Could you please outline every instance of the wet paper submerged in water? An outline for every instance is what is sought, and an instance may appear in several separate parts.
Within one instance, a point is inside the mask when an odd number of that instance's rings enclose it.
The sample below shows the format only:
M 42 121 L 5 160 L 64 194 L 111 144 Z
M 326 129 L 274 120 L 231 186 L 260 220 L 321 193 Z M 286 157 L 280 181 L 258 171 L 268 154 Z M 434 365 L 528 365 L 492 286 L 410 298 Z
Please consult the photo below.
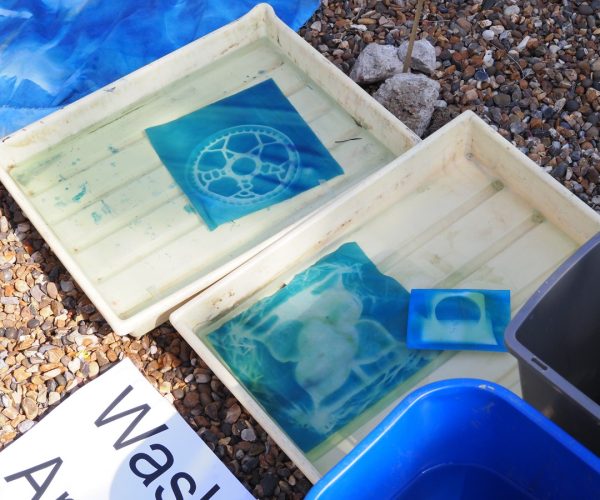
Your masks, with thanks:
M 504 342 L 504 332 L 511 318 L 510 290 L 452 289 L 413 289 L 411 293 L 408 322 L 408 344 L 411 348 L 420 349 L 481 350 L 494 351 L 507 351 Z
M 221 225 L 295 196 L 343 173 L 342 169 L 272 79 L 271 79 L 166 124 L 150 128 L 146 131 L 152 145 L 166 167 L 211 230 Z
M 208 335 L 208 339 L 233 373 L 245 386 L 278 424 L 304 452 L 309 452 L 369 410 L 403 382 L 439 357 L 439 352 L 407 350 L 405 342 L 408 301 L 409 294 L 397 281 L 381 274 L 356 243 L 348 243 L 296 276 L 287 286 L 273 295 L 258 302 L 239 315 Z

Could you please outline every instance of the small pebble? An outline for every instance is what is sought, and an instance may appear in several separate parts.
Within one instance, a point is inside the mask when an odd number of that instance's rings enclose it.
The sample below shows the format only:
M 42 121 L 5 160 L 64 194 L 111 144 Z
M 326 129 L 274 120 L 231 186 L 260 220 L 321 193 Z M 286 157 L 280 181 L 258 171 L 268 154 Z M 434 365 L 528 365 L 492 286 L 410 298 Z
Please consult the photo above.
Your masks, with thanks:
M 58 297 L 58 290 L 55 283 L 53 282 L 48 282 L 46 288 L 48 296 L 49 296 L 53 299 L 57 299 Z
M 490 41 L 494 39 L 496 35 L 493 30 L 486 30 L 482 32 L 482 36 L 486 41 Z
M 18 424 L 17 428 L 20 433 L 24 433 L 31 429 L 34 425 L 36 423 L 31 420 L 25 420 Z
M 196 374 L 195 379 L 196 382 L 200 384 L 209 383 L 211 379 L 211 377 L 210 373 L 198 373 L 200 374 Z
M 31 420 L 35 419 L 38 414 L 39 409 L 36 402 L 29 397 L 25 397 L 21 403 L 21 407 L 24 412 L 26 417 Z
M 184 406 L 188 408 L 192 408 L 197 407 L 200 403 L 200 396 L 198 392 L 196 391 L 189 391 L 185 396 L 183 402 Z
M 40 325 L 40 321 L 38 320 L 39 319 L 33 318 L 27 322 L 27 327 L 31 329 L 33 329 L 39 326 Z
M 11 420 L 15 419 L 18 416 L 19 412 L 16 408 L 12 406 L 8 406 L 1 412 L 4 416 Z
M 479 69 L 475 72 L 474 77 L 475 79 L 479 81 L 487 81 L 489 78 L 489 76 L 486 70 L 484 69 Z
M 60 394 L 56 392 L 53 391 L 48 393 L 48 405 L 51 405 L 49 406 L 56 404 L 60 399 Z
M 29 287 L 25 281 L 18 279 L 17 279 L 14 284 L 15 289 L 18 291 L 23 293 L 28 291 L 29 289 Z
M 69 371 L 75 374 L 80 370 L 81 366 L 81 361 L 79 357 L 75 357 L 70 361 L 68 363 L 68 367 Z
M 256 435 L 253 429 L 251 428 L 247 428 L 242 430 L 240 436 L 243 440 L 248 442 L 252 442 L 256 440 Z
M 235 423 L 239 418 L 241 414 L 241 409 L 239 405 L 235 404 L 228 408 L 225 418 L 225 422 L 231 424 Z

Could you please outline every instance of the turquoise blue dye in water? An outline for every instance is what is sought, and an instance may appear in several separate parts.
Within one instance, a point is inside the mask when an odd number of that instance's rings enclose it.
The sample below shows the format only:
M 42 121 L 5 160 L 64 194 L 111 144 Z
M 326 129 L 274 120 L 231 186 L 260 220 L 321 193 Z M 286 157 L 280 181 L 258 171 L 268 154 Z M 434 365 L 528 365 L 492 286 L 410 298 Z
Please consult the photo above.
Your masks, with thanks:
M 72 200 L 75 202 L 79 202 L 86 194 L 88 189 L 88 185 L 87 181 L 82 184 L 81 183 L 80 189 L 77 194 L 73 196 Z
M 163 163 L 211 230 L 221 225 L 295 196 L 343 173 L 342 169 L 272 79 L 259 84 L 164 125 L 153 127 L 146 130 L 151 143 Z
M 409 310 L 407 343 L 410 348 L 421 349 L 474 350 L 506 351 L 504 344 L 504 332 L 511 318 L 510 291 L 506 290 L 448 289 L 415 289 L 411 291 Z
M 303 451 L 308 452 L 368 410 L 403 382 L 438 358 L 439 352 L 409 350 L 406 346 L 406 328 L 409 294 L 396 280 L 381 273 L 356 243 L 347 243 L 293 278 L 288 285 L 273 295 L 258 302 L 242 313 L 208 335 L 208 340 L 232 372 Z

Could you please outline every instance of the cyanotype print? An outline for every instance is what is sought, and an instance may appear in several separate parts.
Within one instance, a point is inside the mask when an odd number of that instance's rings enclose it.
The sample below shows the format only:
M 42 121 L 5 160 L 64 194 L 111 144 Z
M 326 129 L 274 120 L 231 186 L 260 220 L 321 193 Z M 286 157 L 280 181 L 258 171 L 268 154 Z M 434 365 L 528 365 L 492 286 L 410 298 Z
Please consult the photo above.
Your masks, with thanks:
M 510 302 L 510 290 L 479 290 L 465 289 L 461 290 L 431 289 L 413 289 L 410 298 L 408 329 L 408 345 L 412 348 L 424 349 L 479 350 L 505 351 L 503 336 L 511 317 Z
M 373 406 L 403 382 L 436 359 L 440 353 L 432 351 L 411 351 L 406 348 L 406 325 L 409 294 L 397 281 L 380 273 L 356 243 L 347 243 L 295 277 L 289 284 L 270 297 L 261 300 L 239 315 L 208 335 L 208 340 L 232 372 L 303 451 L 309 452 Z
M 342 169 L 281 91 L 272 79 L 257 85 L 169 123 L 146 130 L 152 144 L 162 161 L 211 230 L 223 224 L 290 198 L 342 173 Z

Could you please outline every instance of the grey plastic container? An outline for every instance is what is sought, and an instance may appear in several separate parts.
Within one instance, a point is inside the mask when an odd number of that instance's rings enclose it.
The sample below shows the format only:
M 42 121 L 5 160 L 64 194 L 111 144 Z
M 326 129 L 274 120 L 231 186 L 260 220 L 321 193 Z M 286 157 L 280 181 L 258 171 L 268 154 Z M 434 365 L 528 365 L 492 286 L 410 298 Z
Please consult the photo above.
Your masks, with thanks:
M 518 358 L 523 398 L 597 454 L 600 455 L 600 232 L 581 247 L 546 280 L 513 319 L 506 331 L 505 342 L 510 352 Z

